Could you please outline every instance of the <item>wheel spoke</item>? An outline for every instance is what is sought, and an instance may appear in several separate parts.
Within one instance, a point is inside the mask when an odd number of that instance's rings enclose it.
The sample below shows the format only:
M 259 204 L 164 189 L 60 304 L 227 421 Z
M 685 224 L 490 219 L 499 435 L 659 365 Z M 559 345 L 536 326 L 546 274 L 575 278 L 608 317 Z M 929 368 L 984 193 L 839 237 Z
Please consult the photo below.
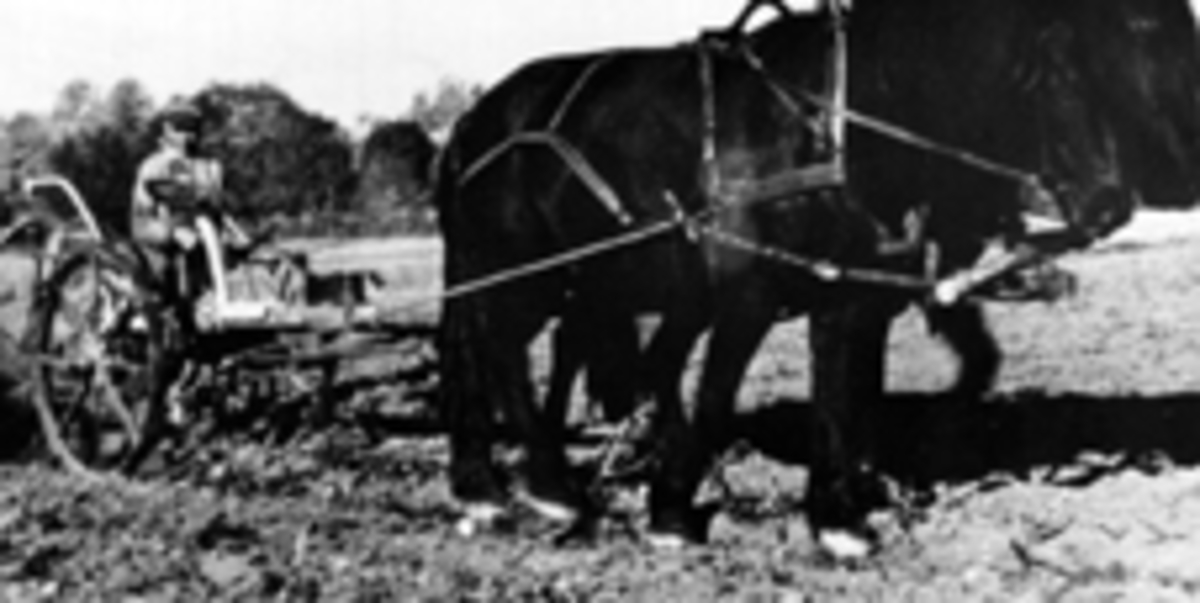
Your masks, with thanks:
M 66 328 L 64 332 L 67 339 L 75 339 L 80 337 L 88 331 L 90 327 L 86 311 L 69 304 L 64 304 L 61 310 L 60 318 L 61 322 L 58 326 Z
M 69 403 L 63 405 L 64 412 L 63 423 L 67 425 L 71 425 L 77 421 L 79 416 L 83 415 L 87 407 L 87 400 L 92 395 L 94 379 L 90 375 L 78 380 L 79 391 Z
M 148 430 L 155 429 L 156 394 L 152 389 L 155 354 L 152 347 L 160 335 L 155 314 L 140 304 L 139 281 L 121 264 L 113 262 L 103 249 L 85 249 L 62 261 L 51 278 L 51 297 L 38 310 L 35 333 L 39 333 L 37 407 L 52 452 L 72 471 L 90 473 L 133 469 L 152 437 Z
M 111 380 L 109 372 L 104 366 L 95 372 L 94 381 L 101 393 L 101 399 L 116 416 L 120 423 L 128 439 L 127 449 L 131 449 L 139 445 L 141 438 L 136 419 L 123 400 L 123 397 Z

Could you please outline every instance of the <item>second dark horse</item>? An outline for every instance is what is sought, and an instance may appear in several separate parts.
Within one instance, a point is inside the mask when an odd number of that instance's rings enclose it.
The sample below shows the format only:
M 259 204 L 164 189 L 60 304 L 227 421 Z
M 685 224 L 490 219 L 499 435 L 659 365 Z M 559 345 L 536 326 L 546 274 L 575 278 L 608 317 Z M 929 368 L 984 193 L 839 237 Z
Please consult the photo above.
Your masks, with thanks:
M 750 203 L 739 192 L 825 157 L 824 104 L 809 97 L 827 91 L 832 30 L 821 16 L 797 15 L 778 18 L 732 46 L 708 44 L 561 57 L 531 63 L 494 87 L 458 125 L 441 161 L 436 201 L 446 245 L 445 283 L 452 288 L 655 224 L 677 224 L 680 213 L 705 219 L 561 268 L 538 273 L 446 302 L 441 325 L 443 407 L 451 428 L 451 482 L 456 497 L 472 503 L 504 503 L 509 493 L 491 455 L 497 413 L 514 424 L 528 450 L 525 491 L 538 508 L 566 517 L 583 502 L 571 479 L 557 428 L 537 410 L 530 381 L 528 345 L 552 317 L 568 311 L 601 316 L 661 313 L 662 323 L 645 354 L 649 386 L 661 408 L 665 454 L 651 488 L 651 531 L 683 541 L 704 539 L 691 499 L 713 458 L 726 444 L 734 397 L 750 359 L 772 324 L 782 316 L 809 315 L 815 416 L 808 438 L 814 451 L 806 507 L 814 531 L 825 543 L 850 542 L 851 552 L 870 539 L 864 519 L 874 500 L 871 406 L 882 395 L 885 345 L 890 322 L 918 293 L 850 278 L 827 278 L 796 265 L 810 261 L 919 277 L 925 262 L 920 253 L 889 251 L 912 215 L 928 216 L 915 250 L 937 243 L 943 271 L 972 265 L 990 239 L 1020 237 L 1020 203 L 1043 182 L 1067 225 L 1064 240 L 1081 247 L 1124 223 L 1139 195 L 1145 202 L 1168 202 L 1155 196 L 1194 194 L 1190 175 L 1197 139 L 1195 26 L 1183 0 L 1059 0 L 858 0 L 849 23 L 849 107 L 941 143 L 940 151 L 852 124 L 846 148 L 847 186 Z M 684 419 L 678 379 L 699 332 L 711 329 L 692 419 Z

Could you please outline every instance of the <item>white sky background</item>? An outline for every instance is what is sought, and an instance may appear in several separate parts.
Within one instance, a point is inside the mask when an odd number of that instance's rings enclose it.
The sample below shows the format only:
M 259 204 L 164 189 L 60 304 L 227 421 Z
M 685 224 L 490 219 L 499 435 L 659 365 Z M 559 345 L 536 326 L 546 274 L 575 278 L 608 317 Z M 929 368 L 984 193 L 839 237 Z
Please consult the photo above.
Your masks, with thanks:
M 334 118 L 352 128 L 360 116 L 396 117 L 406 110 L 415 92 L 433 89 L 440 78 L 451 77 L 487 85 L 524 61 L 549 53 L 621 46 L 672 43 L 694 37 L 702 27 L 724 26 L 736 17 L 745 0 L 0 0 L 0 116 L 10 116 L 19 110 L 48 111 L 67 82 L 81 78 L 106 90 L 121 78 L 132 77 L 142 82 L 158 104 L 175 94 L 190 94 L 213 82 L 244 83 L 264 81 L 278 85 L 308 109 Z M 793 7 L 807 4 L 804 0 L 791 0 Z

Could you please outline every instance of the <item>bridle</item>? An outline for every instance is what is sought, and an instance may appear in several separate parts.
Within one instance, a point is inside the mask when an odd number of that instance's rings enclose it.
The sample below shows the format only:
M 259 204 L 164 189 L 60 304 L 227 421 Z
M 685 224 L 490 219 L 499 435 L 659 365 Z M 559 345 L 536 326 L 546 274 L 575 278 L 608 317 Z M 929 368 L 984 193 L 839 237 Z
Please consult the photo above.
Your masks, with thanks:
M 1083 221 L 1087 213 L 1072 202 L 1105 186 L 1117 186 L 1120 182 L 1115 143 L 1111 130 L 1088 109 L 1082 108 L 1080 76 L 1062 58 L 1057 47 L 1063 26 L 1056 23 L 1037 36 L 1039 43 L 1033 55 L 1033 69 L 1024 73 L 1021 84 L 1022 94 L 1043 97 L 1032 99 L 1038 135 L 1038 167 L 1031 169 L 997 159 L 961 146 L 941 141 L 896 123 L 853 109 L 847 102 L 845 73 L 836 72 L 836 65 L 845 63 L 845 57 L 833 56 L 830 67 L 832 84 L 829 90 L 819 93 L 791 84 L 771 72 L 749 43 L 738 43 L 738 50 L 746 64 L 761 76 L 784 107 L 800 119 L 804 106 L 813 107 L 826 117 L 830 139 L 836 144 L 829 154 L 837 159 L 845 156 L 844 137 L 838 132 L 847 125 L 867 130 L 894 141 L 1015 183 L 1022 200 L 1038 200 L 1033 205 L 1052 204 L 1064 220 L 1066 229 L 1079 229 L 1081 237 L 1089 242 L 1097 236 Z M 1098 142 L 1103 145 L 1103 165 L 1099 165 L 1100 178 L 1093 180 L 1084 192 L 1074 185 L 1078 172 L 1097 167 L 1097 162 L 1079 158 L 1078 153 L 1094 155 Z M 712 118 L 706 118 L 705 162 L 715 156 L 715 126 Z M 1062 103 L 1057 97 L 1070 99 L 1076 106 L 1076 116 L 1050 115 L 1052 103 Z M 846 18 L 835 10 L 832 16 L 834 28 L 845 28 Z M 835 54 L 846 52 L 844 44 L 835 46 Z M 1100 128 L 1099 141 L 1090 128 Z M 702 80 L 708 85 L 712 77 L 702 75 Z M 1037 206 L 1024 209 L 1037 214 Z M 835 40 L 845 37 L 835 31 Z M 712 98 L 711 89 L 704 94 Z
M 1105 233 L 1093 229 L 1091 211 L 1077 200 L 1098 194 L 1102 189 L 1120 190 L 1122 179 L 1116 142 L 1111 125 L 1081 98 L 1087 93 L 1080 75 L 1061 55 L 1068 51 L 1062 47 L 1074 34 L 1064 25 L 1059 22 L 1038 33 L 1035 59 L 1035 70 L 1021 90 L 1024 94 L 1041 96 L 1033 100 L 1036 125 L 1038 129 L 1040 171 L 1052 194 L 1050 198 L 1065 222 L 1089 243 Z M 1078 184 L 1086 181 L 1085 187 Z

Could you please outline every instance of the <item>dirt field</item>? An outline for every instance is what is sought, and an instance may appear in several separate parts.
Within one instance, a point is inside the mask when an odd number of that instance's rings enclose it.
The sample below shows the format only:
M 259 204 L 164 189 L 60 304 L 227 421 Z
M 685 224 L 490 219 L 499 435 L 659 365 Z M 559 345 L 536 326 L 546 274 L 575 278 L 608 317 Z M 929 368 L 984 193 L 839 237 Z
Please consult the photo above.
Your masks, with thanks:
M 444 480 L 445 449 L 438 437 L 407 434 L 381 438 L 347 425 L 281 448 L 246 440 L 215 443 L 210 462 L 177 482 L 150 481 L 119 487 L 89 487 L 37 462 L 0 467 L 0 600 L 555 601 L 1183 601 L 1200 599 L 1200 370 L 1200 216 L 1187 214 L 1142 215 L 1136 224 L 1096 251 L 1063 262 L 1082 279 L 1078 296 L 1052 305 L 992 305 L 988 310 L 1007 355 L 997 392 L 978 405 L 937 396 L 953 375 L 952 363 L 916 316 L 905 316 L 893 336 L 883 461 L 896 479 L 897 508 L 876 518 L 887 539 L 883 554 L 856 568 L 829 566 L 813 550 L 802 512 L 806 373 L 802 323 L 777 328 L 742 394 L 740 426 L 750 447 L 721 471 L 730 489 L 716 518 L 711 546 L 670 553 L 649 551 L 636 537 L 645 518 L 638 490 L 612 492 L 613 514 L 591 542 L 558 546 L 545 528 L 530 520 L 468 539 L 456 534 Z M 375 242 L 348 247 L 310 244 L 329 265 L 375 266 L 392 282 L 389 297 L 436 286 L 429 246 Z M 9 325 L 22 315 L 13 303 L 2 310 Z M 2 273 L 14 279 L 16 262 L 7 261 Z

